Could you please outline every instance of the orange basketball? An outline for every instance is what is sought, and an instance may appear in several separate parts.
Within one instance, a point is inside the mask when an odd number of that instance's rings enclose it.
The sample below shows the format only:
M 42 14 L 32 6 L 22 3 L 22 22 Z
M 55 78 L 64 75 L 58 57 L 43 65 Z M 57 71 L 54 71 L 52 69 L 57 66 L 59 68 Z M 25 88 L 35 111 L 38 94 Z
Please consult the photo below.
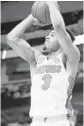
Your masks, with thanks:
M 32 15 L 36 18 L 41 22 L 44 24 L 51 24 L 50 14 L 49 9 L 45 1 L 38 1 L 34 2 L 34 3 L 31 10 Z

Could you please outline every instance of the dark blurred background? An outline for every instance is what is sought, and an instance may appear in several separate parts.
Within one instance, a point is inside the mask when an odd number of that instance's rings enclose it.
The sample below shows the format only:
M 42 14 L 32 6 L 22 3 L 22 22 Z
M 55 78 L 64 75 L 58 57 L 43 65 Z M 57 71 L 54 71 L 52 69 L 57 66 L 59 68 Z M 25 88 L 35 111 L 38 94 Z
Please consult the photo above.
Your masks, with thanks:
M 31 81 L 29 68 L 29 64 L 22 59 L 7 45 L 6 40 L 6 36 L 14 27 L 31 13 L 31 8 L 34 2 L 35 1 L 4 1 L 2 2 L 1 3 L 1 126 L 8 126 L 9 124 L 12 126 L 12 124 L 19 124 L 23 126 L 29 125 L 31 121 L 29 117 L 30 102 L 31 98 L 30 95 Z M 71 30 L 74 34 L 76 39 L 75 43 L 79 49 L 81 54 L 81 57 L 79 65 L 78 72 L 76 79 L 75 84 L 73 91 L 73 94 L 72 103 L 75 110 L 77 119 L 76 126 L 83 126 L 83 71 L 84 73 L 83 64 L 83 46 L 84 42 L 83 25 L 83 2 L 81 1 L 59 1 L 60 10 L 62 14 L 67 28 Z M 25 40 L 29 42 L 31 46 L 42 51 L 42 43 L 43 45 L 45 39 L 44 37 L 51 31 L 52 27 L 52 25 L 49 25 L 44 27 L 35 26 L 31 26 L 33 27 L 27 29 L 23 36 Z

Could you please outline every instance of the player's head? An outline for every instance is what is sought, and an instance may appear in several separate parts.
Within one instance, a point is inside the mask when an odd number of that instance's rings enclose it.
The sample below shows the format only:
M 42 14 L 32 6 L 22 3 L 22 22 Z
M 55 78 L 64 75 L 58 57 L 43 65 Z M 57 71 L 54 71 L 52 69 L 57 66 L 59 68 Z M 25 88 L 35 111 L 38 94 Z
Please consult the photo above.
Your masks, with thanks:
M 48 51 L 49 52 L 57 51 L 60 47 L 60 45 L 57 39 L 56 34 L 54 30 L 52 30 L 49 34 L 49 35 L 45 37 L 44 48 L 43 49 Z
M 49 52 L 53 52 L 58 51 L 61 47 L 57 39 L 57 38 L 55 30 L 52 30 L 49 34 L 49 35 L 45 37 L 44 49 L 43 47 L 43 49 Z M 70 30 L 66 29 L 67 33 L 70 35 L 72 42 L 75 40 L 74 36 L 72 32 Z

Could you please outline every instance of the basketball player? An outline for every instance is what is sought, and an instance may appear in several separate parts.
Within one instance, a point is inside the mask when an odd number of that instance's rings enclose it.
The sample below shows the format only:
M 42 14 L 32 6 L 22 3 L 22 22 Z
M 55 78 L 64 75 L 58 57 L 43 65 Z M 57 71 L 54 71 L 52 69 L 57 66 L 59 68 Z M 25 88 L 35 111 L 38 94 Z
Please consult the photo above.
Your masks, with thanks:
M 65 28 L 63 19 L 59 11 L 56 7 L 54 2 L 46 2 L 49 8 L 51 20 L 54 30 L 50 32 L 48 36 L 45 37 L 45 41 L 43 49 L 50 53 L 47 54 L 49 55 L 44 55 L 39 51 L 34 49 L 24 40 L 21 37 L 25 30 L 33 24 L 43 25 L 38 20 L 34 18 L 31 14 L 13 29 L 7 36 L 7 42 L 18 54 L 21 57 L 30 64 L 31 82 L 32 83 L 31 88 L 31 104 L 30 115 L 32 118 L 32 122 L 31 126 L 70 126 L 70 124 L 67 118 L 68 110 L 72 109 L 70 103 L 71 105 L 70 99 L 71 101 L 72 94 L 72 90 L 77 72 L 80 55 L 78 48 L 72 42 L 72 40 L 69 34 L 66 30 Z M 68 109 L 67 111 L 67 107 L 68 105 Z

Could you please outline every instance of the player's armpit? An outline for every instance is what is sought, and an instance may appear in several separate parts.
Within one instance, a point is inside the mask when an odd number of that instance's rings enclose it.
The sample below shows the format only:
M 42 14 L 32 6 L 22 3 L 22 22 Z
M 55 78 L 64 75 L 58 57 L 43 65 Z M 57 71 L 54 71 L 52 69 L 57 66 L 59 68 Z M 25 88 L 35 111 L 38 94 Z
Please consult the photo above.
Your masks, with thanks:
M 42 55 L 42 53 L 38 50 L 34 48 L 33 49 L 34 53 L 36 62 L 37 62 L 40 55 Z
M 70 63 L 67 59 L 66 64 L 66 68 L 67 72 L 69 75 L 69 81 L 70 79 L 75 81 L 75 78 L 77 74 L 78 70 L 78 65 L 79 63 L 74 64 Z
M 6 39 L 9 46 L 22 58 L 26 61 L 30 63 L 31 64 L 33 62 L 35 62 L 35 58 L 33 49 L 32 48 L 25 40 L 16 38 L 15 39 L 11 39 L 7 37 Z
M 70 47 L 70 53 L 69 54 L 66 54 L 66 57 L 68 62 L 73 65 L 78 64 L 80 59 L 80 53 L 78 49 L 74 43 L 72 43 L 71 47 Z M 71 54 L 70 54 L 71 53 Z
M 60 24 L 58 24 L 55 28 L 57 39 L 60 45 L 63 50 L 63 51 L 65 54 L 67 58 L 67 60 L 73 64 L 77 63 L 78 61 L 79 63 L 80 57 L 80 53 L 78 49 L 74 43 L 72 41 L 69 35 L 64 27 Z

